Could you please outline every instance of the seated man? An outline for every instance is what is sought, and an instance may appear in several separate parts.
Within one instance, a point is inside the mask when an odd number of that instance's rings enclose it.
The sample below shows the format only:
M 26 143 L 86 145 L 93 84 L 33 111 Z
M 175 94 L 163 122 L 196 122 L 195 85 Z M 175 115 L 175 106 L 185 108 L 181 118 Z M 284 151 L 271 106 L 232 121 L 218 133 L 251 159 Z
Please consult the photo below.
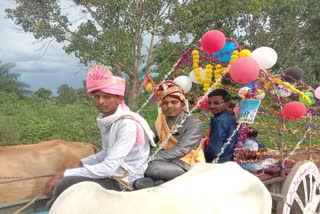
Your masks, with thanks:
M 86 158 L 82 159 L 76 168 L 68 169 L 57 174 L 47 182 L 46 195 L 53 198 L 48 202 L 47 207 L 49 209 L 58 196 L 66 189 L 74 184 L 85 181 L 92 181 L 97 183 L 107 189 L 119 191 L 127 188 L 130 189 L 130 186 L 135 180 L 143 177 L 146 169 L 150 150 L 149 141 L 153 142 L 154 135 L 147 123 L 142 117 L 135 113 L 130 111 L 124 102 L 125 80 L 119 77 L 113 76 L 111 72 L 102 66 L 94 66 L 89 70 L 86 81 L 87 92 L 93 95 L 93 100 L 94 104 L 100 113 L 97 117 L 97 121 L 102 137 L 102 150 L 96 154 L 91 155 Z
M 257 145 L 258 149 L 266 148 L 266 146 L 258 141 L 257 140 L 258 132 L 255 128 L 251 127 L 248 128 L 248 129 L 246 142 L 251 141 L 255 142 Z
M 176 131 L 176 126 L 181 123 L 187 112 L 184 111 L 186 100 L 182 88 L 172 81 L 165 81 L 156 87 L 156 92 L 161 109 L 161 110 L 155 122 L 155 129 L 156 141 L 159 141 L 163 145 L 163 149 L 162 149 L 152 156 L 152 160 L 149 164 L 145 174 L 146 177 L 138 180 L 133 185 L 135 189 L 139 189 L 156 186 L 166 181 L 173 179 L 189 170 L 190 165 L 195 162 L 200 161 L 204 162 L 204 155 L 202 150 L 195 151 L 199 145 L 201 139 L 203 127 L 202 121 L 191 115 L 183 122 L 182 127 L 179 127 Z M 166 142 L 169 135 L 170 137 Z
M 230 104 L 231 98 L 230 94 L 226 90 L 222 89 L 216 89 L 209 93 L 208 98 L 208 103 L 209 109 L 213 115 L 210 125 L 209 138 L 206 146 L 204 150 L 205 156 L 207 162 L 211 162 L 217 158 L 224 144 L 227 143 L 228 139 L 232 134 L 237 127 L 236 120 L 234 115 L 228 108 Z M 236 133 L 231 140 L 229 145 L 226 146 L 222 154 L 219 156 L 218 163 L 222 163 L 233 160 L 233 148 L 236 142 L 237 137 Z

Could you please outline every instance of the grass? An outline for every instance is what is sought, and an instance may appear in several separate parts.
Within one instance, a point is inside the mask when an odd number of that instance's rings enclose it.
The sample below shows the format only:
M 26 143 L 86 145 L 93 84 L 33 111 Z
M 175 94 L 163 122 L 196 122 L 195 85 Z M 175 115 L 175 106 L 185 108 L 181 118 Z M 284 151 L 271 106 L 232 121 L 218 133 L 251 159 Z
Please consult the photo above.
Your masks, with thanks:
M 320 136 L 320 116 L 314 116 L 311 118 L 308 116 L 295 120 L 284 120 L 280 117 L 279 113 L 276 108 L 267 104 L 262 102 L 254 123 L 255 124 L 250 125 L 257 129 L 259 133 L 258 140 L 264 144 L 269 148 L 276 149 L 282 141 L 284 145 L 284 149 L 291 149 L 295 147 L 300 142 L 301 147 L 305 147 L 310 144 L 315 145 L 320 145 L 320 138 L 317 136 Z

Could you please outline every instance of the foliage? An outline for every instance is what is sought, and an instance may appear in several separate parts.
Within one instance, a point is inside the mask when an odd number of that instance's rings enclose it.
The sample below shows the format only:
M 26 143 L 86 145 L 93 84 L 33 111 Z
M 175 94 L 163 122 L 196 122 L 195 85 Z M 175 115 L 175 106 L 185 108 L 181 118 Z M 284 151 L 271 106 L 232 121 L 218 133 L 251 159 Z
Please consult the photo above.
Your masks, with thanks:
M 77 23 L 72 22 L 72 17 L 63 11 L 61 3 L 55 0 L 40 1 L 34 0 L 19 0 L 15 9 L 6 9 L 7 17 L 13 20 L 18 25 L 22 27 L 25 32 L 31 32 L 36 39 L 42 39 L 53 38 L 58 42 L 66 42 L 64 49 L 66 53 L 74 53 L 80 60 L 83 64 L 93 63 L 97 63 L 111 67 L 114 73 L 120 76 L 124 73 L 127 77 L 128 83 L 129 104 L 133 104 L 140 93 L 140 89 L 141 83 L 138 78 L 143 64 L 147 72 L 149 71 L 155 57 L 154 52 L 164 45 L 168 43 L 168 38 L 175 33 L 175 27 L 179 24 L 174 12 L 176 8 L 182 11 L 185 3 L 181 3 L 177 0 L 151 0 L 143 1 L 123 0 L 119 1 L 109 0 L 98 1 L 94 0 L 74 0 L 73 3 L 69 2 L 76 12 L 80 11 L 82 18 L 77 20 Z
M 99 132 L 97 128 L 95 118 L 98 113 L 93 106 L 81 103 L 66 104 L 62 105 L 58 103 L 56 99 L 40 99 L 37 97 L 26 97 L 22 99 L 14 94 L 9 94 L 1 92 L 0 95 L 0 145 L 15 144 L 29 144 L 52 139 L 63 139 L 69 141 L 78 141 L 91 142 L 97 145 L 100 145 L 101 141 Z
M 95 118 L 98 113 L 92 105 L 78 101 L 70 104 L 60 103 L 58 99 L 53 98 L 45 99 L 40 99 L 37 97 L 26 97 L 22 99 L 14 93 L 10 93 L 0 92 L 0 145 L 25 144 L 29 144 L 52 139 L 61 139 L 69 141 L 80 141 L 93 143 L 99 147 L 101 144 L 101 137 L 96 124 Z M 259 131 L 258 140 L 270 148 L 276 149 L 282 135 L 285 146 L 290 152 L 298 142 L 303 139 L 301 146 L 306 148 L 311 140 L 313 145 L 320 144 L 320 140 L 316 137 L 320 134 L 320 116 L 314 117 L 312 121 L 312 127 L 311 138 L 302 139 L 306 133 L 307 127 L 306 118 L 292 121 L 285 121 L 286 128 L 279 136 L 279 122 L 277 116 L 280 106 L 267 96 L 262 102 L 254 124 L 250 125 L 254 127 Z M 146 119 L 152 128 L 153 124 L 158 112 L 158 105 L 152 102 L 141 111 L 141 115 Z M 202 136 L 206 136 L 209 128 L 210 114 L 198 109 L 193 114 L 203 119 L 205 130 Z M 136 106 L 130 108 L 134 111 L 137 111 L 149 96 L 149 94 L 145 93 L 143 99 L 139 100 Z M 231 90 L 233 97 L 238 96 Z M 194 104 L 191 103 L 191 109 Z
M 7 116 L 1 115 L 0 118 L 0 145 L 8 145 L 13 144 L 16 142 L 18 142 L 19 137 L 17 132 L 16 131 L 17 129 L 14 123 L 10 122 L 11 118 Z
M 44 99 L 49 99 L 52 95 L 52 91 L 48 89 L 42 88 L 38 89 L 38 90 L 34 92 L 34 96 Z
M 132 107 L 131 106 L 131 110 L 135 112 L 139 111 L 139 113 L 148 123 L 150 127 L 153 127 L 154 125 L 153 123 L 158 114 L 158 105 L 156 101 L 155 103 L 155 98 L 152 98 L 148 104 L 143 108 L 141 108 L 142 106 L 149 97 L 151 95 L 148 93 L 144 93 L 141 95 L 141 99 L 139 99 L 137 103 Z
M 24 83 L 18 80 L 19 74 L 11 72 L 11 69 L 16 65 L 10 63 L 2 64 L 0 60 L 0 91 L 2 92 L 6 92 L 10 93 L 11 92 L 16 93 L 19 97 L 26 95 L 30 93 L 31 92 L 26 89 L 29 87 L 26 83 Z
M 56 98 L 59 105 L 74 104 L 72 103 L 78 102 L 86 104 L 90 104 L 91 102 L 91 98 L 86 92 L 84 88 L 76 89 L 73 88 L 66 84 L 62 84 L 62 85 L 58 87 L 57 91 L 58 95 Z
M 211 29 L 217 29 L 223 31 L 226 36 L 235 38 L 241 44 L 242 48 L 246 48 L 252 50 L 262 46 L 272 47 L 278 54 L 278 61 L 276 65 L 273 69 L 274 73 L 279 74 L 283 73 L 288 67 L 297 66 L 301 67 L 305 72 L 305 80 L 314 87 L 318 86 L 320 81 L 319 66 L 319 56 L 318 52 L 320 45 L 318 34 L 320 29 L 320 14 L 318 13 L 320 6 L 317 0 L 300 1 L 296 0 L 285 1 L 269 0 L 228 1 L 220 0 L 215 1 L 207 0 L 194 0 L 189 3 L 185 13 L 181 16 L 183 20 L 179 26 L 179 33 L 182 37 L 188 35 L 193 39 L 192 44 L 196 44 L 204 33 Z M 186 21 L 193 18 L 198 20 L 191 24 Z
M 222 31 L 229 37 L 235 38 L 243 47 L 252 50 L 258 47 L 267 46 L 274 48 L 277 52 L 279 57 L 278 62 L 274 68 L 274 73 L 281 74 L 287 68 L 291 66 L 300 66 L 306 73 L 305 78 L 314 88 L 319 82 L 320 75 L 318 50 L 320 45 L 318 37 L 320 16 L 318 12 L 320 8 L 317 0 L 310 0 L 306 2 L 295 0 L 286 1 L 268 0 L 250 0 L 246 1 L 220 0 L 213 1 L 209 0 L 159 0 L 137 1 L 129 0 L 115 1 L 109 0 L 97 1 L 93 0 L 87 1 L 77 0 L 67 3 L 77 11 L 81 11 L 82 18 L 75 23 L 69 15 L 61 8 L 61 2 L 50 0 L 41 2 L 34 0 L 18 0 L 16 9 L 6 9 L 7 17 L 12 19 L 27 32 L 32 32 L 36 39 L 54 38 L 59 42 L 66 42 L 65 51 L 70 54 L 74 53 L 83 64 L 98 63 L 109 66 L 118 75 L 126 74 L 128 82 L 128 101 L 130 105 L 134 104 L 141 92 L 141 82 L 138 78 L 143 71 L 153 71 L 159 73 L 159 78 L 169 71 L 178 59 L 183 50 L 191 45 L 196 45 L 203 34 L 210 29 L 217 29 Z
M 6 9 L 8 17 L 12 19 L 27 32 L 32 32 L 36 39 L 54 38 L 59 42 L 67 42 L 64 48 L 67 53 L 74 53 L 84 65 L 93 62 L 110 66 L 117 75 L 124 73 L 128 81 L 128 102 L 130 106 L 136 105 L 131 109 L 137 110 L 150 95 L 140 89 L 140 83 L 138 79 L 141 70 L 156 72 L 160 74 L 154 82 L 159 83 L 177 61 L 182 53 L 191 45 L 196 45 L 204 33 L 211 29 L 217 29 L 223 31 L 227 37 L 234 37 L 245 48 L 252 50 L 258 47 L 267 46 L 274 48 L 278 54 L 278 61 L 273 70 L 273 74 L 281 74 L 289 66 L 300 66 L 305 72 L 304 80 L 313 86 L 318 86 L 320 78 L 319 41 L 320 22 L 319 5 L 317 0 L 300 1 L 296 0 L 283 1 L 269 0 L 250 0 L 246 1 L 232 0 L 193 0 L 187 1 L 163 0 L 133 1 L 125 0 L 117 1 L 107 0 L 99 1 L 91 0 L 87 1 L 77 0 L 73 1 L 75 8 L 80 8 L 84 17 L 78 24 L 72 23 L 70 17 L 64 15 L 60 5 L 56 0 L 49 0 L 40 2 L 35 0 L 19 0 L 16 9 Z M 96 112 L 90 104 L 90 98 L 84 93 L 83 89 L 77 90 L 63 84 L 59 89 L 57 98 L 39 99 L 35 97 L 19 100 L 16 94 L 0 94 L 0 129 L 2 144 L 10 141 L 27 143 L 56 138 L 94 142 L 100 142 L 100 136 L 97 130 L 94 119 Z M 276 105 L 269 98 L 265 98 L 262 104 L 254 125 L 259 131 L 259 140 L 271 148 L 276 148 L 279 141 L 282 137 L 286 140 L 286 144 L 293 146 L 305 136 L 305 118 L 297 121 L 286 121 L 286 128 L 283 133 L 279 132 L 277 114 L 280 108 Z M 157 113 L 157 105 L 145 107 L 141 113 L 151 125 Z M 314 117 L 314 136 L 319 135 L 319 117 Z M 194 97 L 201 95 L 200 89 L 198 85 L 190 93 Z M 36 96 L 41 97 L 49 96 L 45 91 L 39 91 Z M 317 137 L 312 137 L 312 141 L 316 144 L 320 143 Z M 17 76 L 11 75 L 10 79 L 17 80 Z M 0 88 L 7 85 L 0 82 Z M 179 74 L 186 72 L 182 68 Z M 3 76 L 0 71 L 0 81 Z M 202 114 L 200 110 L 195 114 Z M 232 97 L 237 97 L 235 92 Z M 189 100 L 192 105 L 194 100 Z M 6 90 L 11 92 L 15 90 Z

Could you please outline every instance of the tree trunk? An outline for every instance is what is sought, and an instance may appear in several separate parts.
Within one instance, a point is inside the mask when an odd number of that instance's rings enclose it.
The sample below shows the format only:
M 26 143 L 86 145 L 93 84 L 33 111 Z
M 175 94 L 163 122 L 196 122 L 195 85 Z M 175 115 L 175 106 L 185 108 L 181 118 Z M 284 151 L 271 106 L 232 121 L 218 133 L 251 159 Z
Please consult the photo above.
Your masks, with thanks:
M 115 73 L 115 75 L 121 77 L 122 77 L 122 72 L 121 74 L 122 69 L 121 65 L 118 64 L 114 64 L 116 72 L 115 70 L 116 75 Z
M 134 77 L 130 75 L 130 85 L 127 84 L 126 87 L 126 94 L 128 99 L 128 103 L 127 103 L 129 107 L 133 107 L 135 104 L 140 93 L 140 85 L 137 77 Z

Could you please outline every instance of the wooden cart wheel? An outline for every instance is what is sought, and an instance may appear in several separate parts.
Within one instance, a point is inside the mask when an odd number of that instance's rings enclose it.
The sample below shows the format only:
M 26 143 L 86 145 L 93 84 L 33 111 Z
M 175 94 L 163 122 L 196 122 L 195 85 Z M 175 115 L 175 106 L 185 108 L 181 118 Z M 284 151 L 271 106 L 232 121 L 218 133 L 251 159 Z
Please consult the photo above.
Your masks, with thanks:
M 288 214 L 313 214 L 320 213 L 320 175 L 319 170 L 313 162 L 309 161 L 301 161 L 294 165 L 291 171 L 285 180 L 280 193 L 284 196 L 283 201 L 279 201 L 277 205 L 277 213 Z

